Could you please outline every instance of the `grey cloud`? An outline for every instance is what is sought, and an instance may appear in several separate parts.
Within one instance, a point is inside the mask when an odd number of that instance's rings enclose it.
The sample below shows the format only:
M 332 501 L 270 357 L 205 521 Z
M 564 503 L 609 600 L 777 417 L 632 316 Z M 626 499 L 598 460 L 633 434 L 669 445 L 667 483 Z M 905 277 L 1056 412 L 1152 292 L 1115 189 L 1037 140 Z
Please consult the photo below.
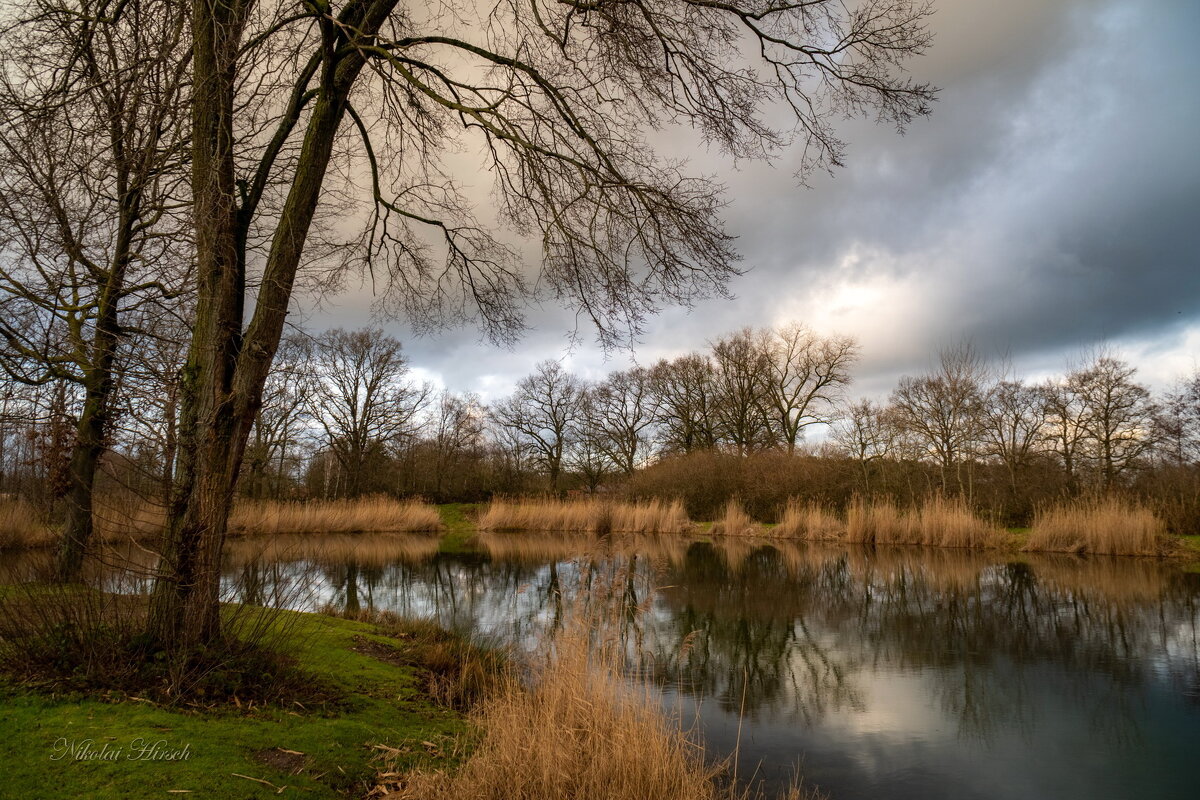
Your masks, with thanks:
M 798 188 L 792 176 L 794 156 L 784 153 L 775 165 L 745 164 L 736 170 L 714 154 L 692 156 L 691 167 L 726 182 L 731 200 L 726 216 L 749 272 L 730 286 L 736 299 L 707 301 L 691 311 L 670 308 L 652 322 L 635 356 L 641 362 L 693 348 L 726 331 L 785 317 L 820 320 L 863 338 L 862 391 L 884 391 L 897 374 L 925 368 L 940 345 L 968 337 L 987 353 L 1008 352 L 1018 366 L 1041 370 L 1095 341 L 1187 341 L 1180 332 L 1200 323 L 1200 161 L 1193 141 L 1200 126 L 1200 53 L 1194 45 L 1200 30 L 1200 4 L 1185 0 L 1152 2 L 944 0 L 934 19 L 937 38 L 930 53 L 912 64 L 913 73 L 944 88 L 932 118 L 915 121 L 905 138 L 867 122 L 850 122 L 840 128 L 849 145 L 848 166 L 832 176 L 813 176 L 810 189 Z M 508 387 L 542 358 L 564 356 L 574 316 L 549 306 L 530 315 L 535 328 L 512 353 L 481 345 L 474 330 L 453 331 L 433 338 L 410 341 L 401 325 L 413 361 L 444 376 L 449 387 L 460 390 Z M 628 363 L 628 354 L 604 355 L 585 344 L 571 352 L 571 368 L 595 374 Z M 875 287 L 882 294 L 841 317 L 831 307 L 843 287 Z M 364 304 L 350 303 L 360 311 L 324 313 L 315 318 L 353 325 Z

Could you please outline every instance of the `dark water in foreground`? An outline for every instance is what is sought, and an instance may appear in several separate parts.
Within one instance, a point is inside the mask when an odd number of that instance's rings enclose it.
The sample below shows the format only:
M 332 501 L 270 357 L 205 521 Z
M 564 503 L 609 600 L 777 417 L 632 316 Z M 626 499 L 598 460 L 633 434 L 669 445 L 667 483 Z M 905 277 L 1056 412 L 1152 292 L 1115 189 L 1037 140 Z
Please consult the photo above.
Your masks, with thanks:
M 739 775 L 757 775 L 769 790 L 785 783 L 797 769 L 835 800 L 863 798 L 1048 798 L 1196 798 L 1200 755 L 1200 577 L 1171 565 L 1142 560 L 1035 558 L 922 549 L 852 550 L 750 542 L 712 543 L 675 537 L 605 540 L 529 535 L 481 536 L 478 553 L 439 554 L 435 540 L 412 537 L 313 537 L 233 544 L 226 573 L 229 597 L 269 604 L 380 608 L 436 618 L 447 626 L 529 647 L 556 629 L 571 596 L 614 583 L 624 610 L 623 634 L 638 654 L 629 679 L 658 686 L 668 707 L 693 720 L 713 755 L 739 753 Z

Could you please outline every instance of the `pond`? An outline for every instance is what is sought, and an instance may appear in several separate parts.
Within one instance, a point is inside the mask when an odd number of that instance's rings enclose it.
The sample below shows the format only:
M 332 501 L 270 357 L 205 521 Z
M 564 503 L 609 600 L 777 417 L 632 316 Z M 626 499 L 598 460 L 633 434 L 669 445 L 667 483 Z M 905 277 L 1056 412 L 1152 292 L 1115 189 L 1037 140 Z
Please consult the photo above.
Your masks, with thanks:
M 610 537 L 482 534 L 468 552 L 441 553 L 437 539 L 416 536 L 292 537 L 231 542 L 224 575 L 229 599 L 293 607 L 377 608 L 433 618 L 452 628 L 530 649 L 559 627 L 572 606 L 600 588 L 619 599 L 631 664 L 628 680 L 651 686 L 697 733 L 716 758 L 736 754 L 738 775 L 759 781 L 769 795 L 798 771 L 834 800 L 861 798 L 1056 798 L 1195 798 L 1194 764 L 1200 748 L 1200 576 L 1169 563 L 1137 559 L 1063 558 L 912 548 L 862 550 L 748 540 L 708 541 L 679 537 Z M 111 571 L 105 577 L 116 588 L 135 588 L 142 579 Z

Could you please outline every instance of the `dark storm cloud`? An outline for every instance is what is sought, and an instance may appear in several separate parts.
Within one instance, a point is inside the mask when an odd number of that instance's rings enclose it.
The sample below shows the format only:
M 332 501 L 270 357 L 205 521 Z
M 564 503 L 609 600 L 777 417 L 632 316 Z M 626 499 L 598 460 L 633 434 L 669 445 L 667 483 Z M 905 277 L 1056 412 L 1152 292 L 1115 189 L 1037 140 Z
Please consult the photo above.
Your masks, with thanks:
M 848 167 L 798 188 L 786 153 L 772 165 L 744 164 L 737 170 L 714 154 L 691 158 L 694 171 L 717 175 L 729 188 L 727 219 L 749 271 L 731 285 L 735 300 L 706 302 L 692 311 L 668 310 L 652 323 L 635 356 L 642 363 L 694 347 L 737 327 L 794 319 L 856 335 L 865 346 L 859 381 L 863 392 L 884 392 L 898 374 L 923 369 L 940 346 L 967 337 L 986 353 L 1007 353 L 1017 365 L 1035 369 L 1065 360 L 1089 342 L 1130 343 L 1157 354 L 1187 346 L 1186 330 L 1200 326 L 1200 164 L 1195 144 L 1200 123 L 1200 49 L 1200 4 L 1190 1 L 943 0 L 934 17 L 935 43 L 929 54 L 911 63 L 914 74 L 943 88 L 932 118 L 916 121 L 906 136 L 859 120 L 840 128 L 849 145 Z M 488 348 L 469 330 L 408 342 L 411 357 L 456 389 L 500 393 L 542 358 L 563 356 L 573 315 L 550 307 L 530 315 L 535 328 L 513 353 Z M 626 354 L 608 361 L 588 345 L 572 350 L 572 367 L 595 374 L 629 362 Z M 348 324 L 345 312 L 331 318 Z

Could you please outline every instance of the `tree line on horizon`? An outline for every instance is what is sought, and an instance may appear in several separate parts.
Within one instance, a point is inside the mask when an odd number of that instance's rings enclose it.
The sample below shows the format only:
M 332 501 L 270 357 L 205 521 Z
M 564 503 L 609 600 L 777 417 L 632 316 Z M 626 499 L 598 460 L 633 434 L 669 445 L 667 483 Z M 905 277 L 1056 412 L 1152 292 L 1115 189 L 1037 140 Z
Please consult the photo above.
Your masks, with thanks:
M 969 344 L 946 348 L 926 374 L 902 377 L 885 402 L 853 397 L 851 374 L 860 350 L 853 337 L 818 334 L 800 324 L 728 332 L 703 349 L 585 381 L 551 359 L 538 363 L 510 394 L 487 406 L 475 394 L 440 391 L 414 380 L 400 341 L 374 328 L 285 336 L 257 412 L 238 483 L 239 495 L 256 499 L 354 498 L 372 494 L 417 495 L 439 502 L 484 500 L 496 495 L 620 492 L 643 496 L 683 496 L 693 515 L 709 516 L 735 495 L 768 520 L 793 496 L 843 507 L 854 494 L 886 495 L 907 504 L 931 493 L 957 496 L 1013 524 L 1025 524 L 1040 502 L 1095 491 L 1126 491 L 1153 499 L 1179 528 L 1193 522 L 1200 455 L 1200 372 L 1180 380 L 1159 398 L 1137 381 L 1134 366 L 1102 350 L 1060 376 L 1035 384 L 990 365 Z M 123 372 L 102 475 L 103 491 L 168 503 L 178 431 L 174 381 L 182 348 L 163 340 L 158 349 L 139 353 L 138 368 Z M 86 398 L 67 381 L 32 387 L 10 380 L 0 384 L 0 494 L 22 497 L 50 513 L 64 513 L 71 438 Z

